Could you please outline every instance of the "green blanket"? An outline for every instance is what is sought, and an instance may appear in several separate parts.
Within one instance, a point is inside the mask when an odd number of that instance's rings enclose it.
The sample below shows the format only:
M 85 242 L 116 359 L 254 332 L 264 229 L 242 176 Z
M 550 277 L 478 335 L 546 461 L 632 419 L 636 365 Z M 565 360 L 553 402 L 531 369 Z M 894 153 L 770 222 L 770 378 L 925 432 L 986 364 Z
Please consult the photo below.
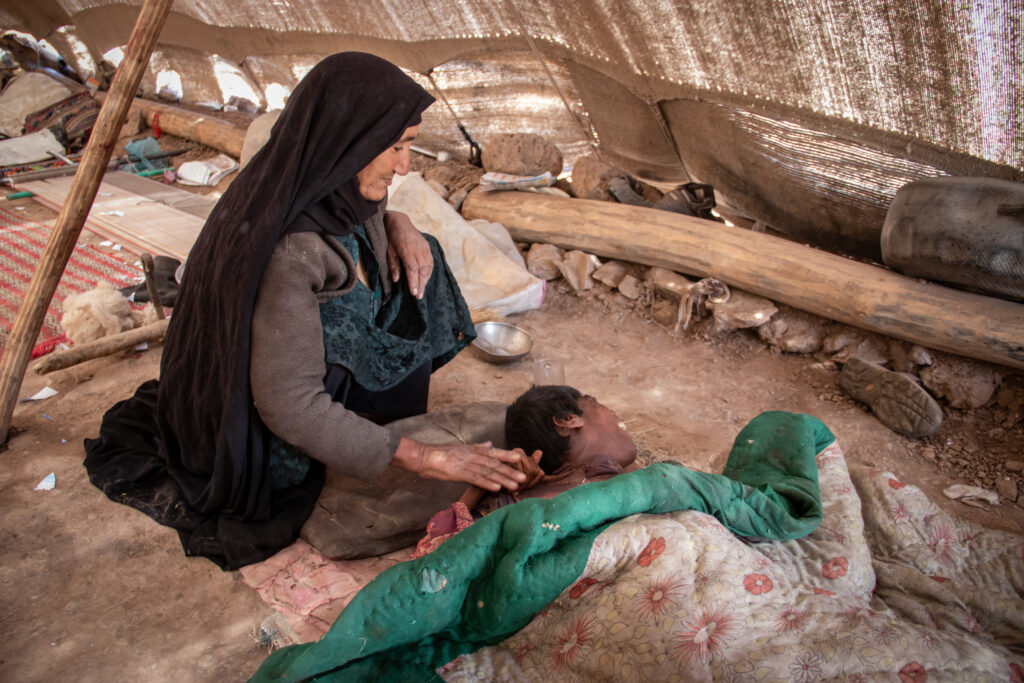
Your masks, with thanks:
M 835 439 L 821 421 L 809 415 L 770 411 L 755 418 L 738 435 L 722 475 L 707 474 L 666 462 L 602 482 L 584 485 L 551 499 L 529 499 L 497 511 L 473 524 L 426 557 L 394 566 L 365 587 L 344 610 L 329 632 L 318 642 L 287 647 L 271 654 L 254 676 L 253 681 L 360 680 L 436 680 L 436 668 L 460 655 L 500 641 L 520 629 L 579 576 L 586 564 L 593 541 L 608 524 L 632 514 L 693 510 L 712 514 L 738 536 L 778 540 L 801 538 L 817 528 L 822 515 L 815 456 Z

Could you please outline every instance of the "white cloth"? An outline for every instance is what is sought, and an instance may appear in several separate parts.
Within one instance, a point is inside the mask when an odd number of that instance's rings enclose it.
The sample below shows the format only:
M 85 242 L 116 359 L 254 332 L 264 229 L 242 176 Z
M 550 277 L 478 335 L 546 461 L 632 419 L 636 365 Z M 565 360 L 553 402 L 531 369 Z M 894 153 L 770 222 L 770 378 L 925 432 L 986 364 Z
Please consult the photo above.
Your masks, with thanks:
M 516 252 L 508 231 L 496 223 L 468 222 L 435 192 L 417 172 L 404 176 L 396 176 L 390 190 L 388 209 L 406 213 L 418 229 L 435 237 L 443 249 L 449 266 L 469 307 L 476 310 L 486 310 L 503 315 L 539 308 L 544 298 L 545 283 L 528 272 L 520 259 L 513 258 L 509 252 Z
M 51 159 L 50 151 L 62 155 L 65 151 L 63 146 L 49 129 L 45 129 L 31 134 L 0 141 L 0 166 L 22 164 Z

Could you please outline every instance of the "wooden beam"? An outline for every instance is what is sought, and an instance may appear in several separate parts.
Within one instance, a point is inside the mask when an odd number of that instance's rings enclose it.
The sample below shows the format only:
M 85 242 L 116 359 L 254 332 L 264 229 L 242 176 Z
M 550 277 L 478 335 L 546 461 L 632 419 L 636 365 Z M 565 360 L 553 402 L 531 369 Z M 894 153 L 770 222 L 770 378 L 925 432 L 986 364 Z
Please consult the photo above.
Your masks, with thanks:
M 203 144 L 231 155 L 236 159 L 240 157 L 247 129 L 216 118 L 211 115 L 195 112 L 179 107 L 136 97 L 131 107 L 141 112 L 148 126 L 154 127 L 154 121 L 162 131 Z M 104 93 L 97 93 L 97 99 L 102 102 L 105 97 Z
M 605 257 L 662 267 L 692 275 L 716 277 L 733 286 L 824 317 L 939 350 L 1024 370 L 1024 305 L 926 282 L 776 237 L 669 212 L 608 202 L 562 198 L 525 192 L 473 190 L 463 204 L 462 213 L 468 219 L 483 219 L 503 224 L 517 241 L 548 243 Z
M 55 351 L 42 357 L 33 367 L 34 371 L 41 375 L 69 367 L 88 360 L 104 356 L 135 347 L 142 343 L 157 341 L 164 338 L 170 321 L 168 317 L 137 328 L 101 338 L 97 340 L 77 345 L 67 350 Z
M 67 200 L 64 204 L 26 292 L 0 361 L 0 443 L 6 443 L 11 418 L 33 345 L 39 333 L 46 311 L 77 241 L 111 155 L 118 136 L 155 44 L 174 0 L 145 0 L 126 47 L 126 54 L 114 78 L 107 100 L 101 109 L 82 158 Z

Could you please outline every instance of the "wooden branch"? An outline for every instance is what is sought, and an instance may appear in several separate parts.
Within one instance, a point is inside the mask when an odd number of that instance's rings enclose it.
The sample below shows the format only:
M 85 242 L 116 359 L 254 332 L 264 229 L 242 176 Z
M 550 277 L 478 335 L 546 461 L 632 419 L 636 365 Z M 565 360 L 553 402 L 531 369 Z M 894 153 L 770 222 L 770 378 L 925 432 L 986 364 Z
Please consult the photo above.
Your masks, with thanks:
M 145 342 L 157 341 L 164 338 L 170 321 L 166 318 L 144 326 L 79 345 L 65 351 L 55 351 L 41 358 L 33 368 L 36 373 L 42 375 L 72 366 L 90 359 L 108 355 L 137 346 Z
M 145 276 L 145 281 L 150 300 L 159 321 L 166 318 L 155 280 L 155 266 L 153 256 L 148 252 L 144 252 L 140 257 Z
M 736 287 L 833 320 L 944 351 L 1024 370 L 1024 304 L 958 290 L 904 276 L 891 271 L 804 246 L 791 241 L 678 214 L 608 202 L 561 198 L 525 192 L 474 190 L 466 200 L 461 211 L 467 219 L 479 218 L 504 224 L 515 240 L 549 243 L 606 257 L 661 267 L 702 277 L 714 276 Z
M 0 361 L 0 443 L 6 442 L 12 415 L 33 345 L 39 333 L 48 307 L 78 238 L 110 158 L 115 143 L 173 0 L 145 0 L 126 48 L 126 54 L 114 78 L 108 98 L 100 111 L 69 193 L 28 287 Z
M 155 120 L 161 130 L 170 134 L 188 139 L 227 153 L 237 159 L 241 156 L 246 130 L 210 115 L 195 112 L 179 107 L 136 97 L 131 107 L 141 112 L 148 126 L 153 127 Z M 100 92 L 95 95 L 99 101 L 103 101 L 105 94 Z

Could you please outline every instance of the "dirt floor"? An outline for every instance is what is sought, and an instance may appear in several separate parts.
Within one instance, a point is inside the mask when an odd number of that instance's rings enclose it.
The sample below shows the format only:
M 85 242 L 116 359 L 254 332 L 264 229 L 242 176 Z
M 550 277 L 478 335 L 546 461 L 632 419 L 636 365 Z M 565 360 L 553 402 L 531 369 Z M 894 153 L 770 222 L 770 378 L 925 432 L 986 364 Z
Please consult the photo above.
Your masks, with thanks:
M 175 533 L 128 507 L 111 502 L 89 483 L 83 466 L 83 439 L 96 436 L 102 412 L 158 373 L 160 348 L 97 360 L 45 376 L 27 373 L 20 395 L 29 396 L 48 385 L 60 393 L 44 401 L 19 403 L 12 421 L 19 432 L 0 455 L 1 558 L 0 565 L 0 680 L 242 681 L 252 674 L 267 655 L 251 635 L 271 611 L 235 572 L 223 572 L 207 560 L 184 557 Z M 996 403 L 969 412 L 944 408 L 945 422 L 938 434 L 915 442 L 891 432 L 839 390 L 837 369 L 819 358 L 775 353 L 746 331 L 717 336 L 705 322 L 677 337 L 669 330 L 672 312 L 635 304 L 601 285 L 580 297 L 559 283 L 551 283 L 543 308 L 511 318 L 534 336 L 535 348 L 529 358 L 509 365 L 489 365 L 467 350 L 435 375 L 431 390 L 431 408 L 477 400 L 510 400 L 532 383 L 531 360 L 545 355 L 564 358 L 566 381 L 614 408 L 651 458 L 672 458 L 698 470 L 720 471 L 737 431 L 749 420 L 766 409 L 816 414 L 833 430 L 850 461 L 875 465 L 923 488 L 939 506 L 989 527 L 1024 533 L 1024 509 L 1009 501 L 985 511 L 946 499 L 941 492 L 948 485 L 1001 474 L 1006 460 L 1022 460 L 1024 425 Z M 49 492 L 34 488 L 50 472 L 56 473 L 56 487 Z M 1022 384 L 1019 372 L 1005 380 L 1018 397 Z

